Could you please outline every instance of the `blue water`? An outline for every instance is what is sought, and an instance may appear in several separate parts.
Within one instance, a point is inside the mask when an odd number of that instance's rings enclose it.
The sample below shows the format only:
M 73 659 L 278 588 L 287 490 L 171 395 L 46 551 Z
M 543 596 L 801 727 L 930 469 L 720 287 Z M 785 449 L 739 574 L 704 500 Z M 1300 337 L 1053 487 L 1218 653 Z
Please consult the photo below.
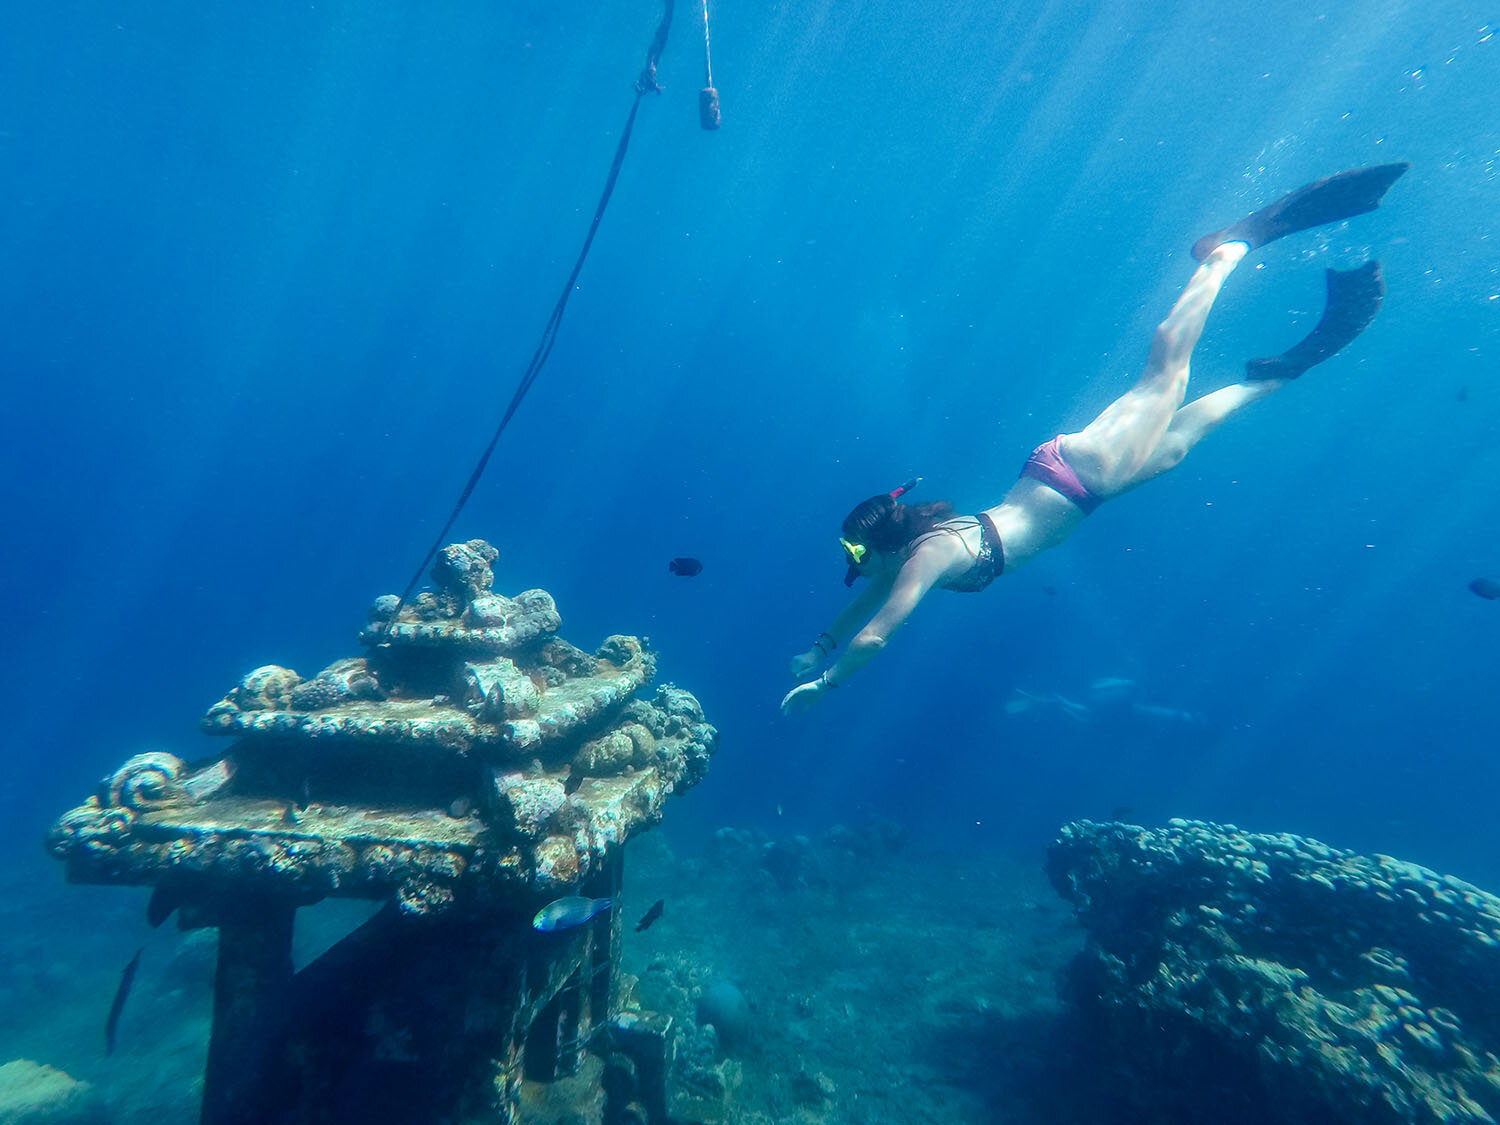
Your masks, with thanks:
M 691 3 L 681 9 L 616 191 L 547 366 L 454 533 L 498 545 L 497 589 L 548 588 L 575 644 L 640 633 L 660 652 L 661 677 L 694 691 L 723 737 L 710 777 L 668 817 L 685 841 L 728 823 L 805 831 L 879 811 L 943 848 L 1040 852 L 1061 822 L 1127 807 L 1143 823 L 1178 815 L 1311 835 L 1500 885 L 1492 816 L 1500 607 L 1466 591 L 1470 578 L 1500 574 L 1500 140 L 1500 16 L 1455 1 L 1400 3 L 742 3 L 713 5 L 713 63 L 724 128 L 700 131 L 701 38 Z M 530 1 L 500 5 L 33 5 L 11 14 L 0 50 L 0 352 L 7 623 L 0 661 L 7 781 L 0 793 L 7 853 L 30 866 L 47 823 L 128 755 L 149 748 L 208 753 L 196 719 L 249 668 L 274 661 L 308 673 L 350 652 L 370 598 L 400 588 L 439 527 L 523 369 L 586 231 L 659 10 L 651 3 L 568 6 Z M 787 666 L 843 604 L 837 525 L 854 502 L 922 473 L 922 494 L 970 511 L 998 502 L 1032 445 L 1085 423 L 1139 374 L 1150 333 L 1191 273 L 1193 239 L 1310 179 L 1394 159 L 1413 163 L 1377 213 L 1260 250 L 1228 283 L 1194 359 L 1195 390 L 1233 381 L 1245 357 L 1280 352 L 1317 319 L 1323 267 L 1381 258 L 1389 292 L 1379 320 L 1347 353 L 1227 424 L 1170 475 L 1102 509 L 1063 547 L 979 596 L 933 595 L 883 655 L 806 717 L 780 716 Z M 1013 689 L 1076 694 L 1100 675 L 1135 679 L 1144 698 L 1206 717 L 1191 737 L 1133 724 L 1006 714 Z M 675 555 L 702 558 L 700 578 L 670 576 Z

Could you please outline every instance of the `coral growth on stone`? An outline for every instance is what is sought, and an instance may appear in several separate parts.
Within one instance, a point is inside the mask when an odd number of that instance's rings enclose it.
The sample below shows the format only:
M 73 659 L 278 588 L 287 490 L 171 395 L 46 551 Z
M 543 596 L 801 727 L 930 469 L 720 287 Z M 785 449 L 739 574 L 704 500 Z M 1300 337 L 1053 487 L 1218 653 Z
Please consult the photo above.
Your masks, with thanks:
M 108 1119 L 102 1102 L 89 1083 L 77 1080 L 60 1070 L 24 1059 L 17 1059 L 0 1066 L 0 1123 L 7 1125 L 103 1125 Z
M 255 669 L 246 675 L 229 694 L 227 701 L 242 711 L 271 711 L 287 709 L 290 705 L 290 696 L 301 680 L 295 671 L 275 665 L 266 665 Z
M 451 544 L 441 549 L 431 571 L 431 577 L 440 590 L 453 595 L 467 605 L 476 598 L 489 592 L 493 584 L 492 564 L 498 560 L 498 551 L 484 540 L 474 539 L 465 543 Z
M 406 912 L 426 913 L 475 897 L 558 893 L 603 870 L 610 851 L 660 819 L 669 797 L 702 779 L 718 737 L 691 693 L 661 686 L 649 700 L 635 696 L 655 675 L 656 658 L 636 636 L 610 635 L 592 655 L 558 638 L 559 617 L 550 594 L 534 589 L 510 598 L 492 592 L 495 549 L 480 539 L 445 547 L 432 571 L 438 590 L 401 609 L 392 594 L 376 600 L 365 633 L 366 655 L 337 660 L 309 679 L 276 664 L 254 669 L 207 712 L 201 729 L 237 739 L 229 753 L 199 769 L 161 751 L 135 757 L 102 784 L 98 795 L 57 821 L 50 846 L 78 878 L 112 882 L 240 880 L 257 890 L 305 896 L 389 897 Z
M 289 698 L 289 709 L 303 711 L 324 709 L 344 702 L 356 700 L 381 700 L 386 697 L 375 671 L 363 657 L 339 659 L 309 680 L 305 680 L 292 689 Z
M 1097 1034 L 1105 1066 L 1146 1119 L 1162 1122 L 1213 1120 L 1229 1125 L 1267 1121 L 1296 1125 L 1491 1122 L 1500 1108 L 1500 899 L 1459 880 L 1384 856 L 1362 856 L 1292 835 L 1252 834 L 1227 826 L 1175 820 L 1159 829 L 1081 821 L 1067 826 L 1049 852 L 1048 875 L 1087 929 L 1090 943 L 1075 967 L 1075 995 Z

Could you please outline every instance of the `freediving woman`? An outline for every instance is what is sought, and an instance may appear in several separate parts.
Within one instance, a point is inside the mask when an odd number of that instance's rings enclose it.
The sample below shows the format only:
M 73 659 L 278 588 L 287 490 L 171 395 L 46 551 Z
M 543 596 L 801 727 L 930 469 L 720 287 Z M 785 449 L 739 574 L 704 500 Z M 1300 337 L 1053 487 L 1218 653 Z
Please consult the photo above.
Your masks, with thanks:
M 1165 320 L 1155 330 L 1146 367 L 1138 382 L 1079 433 L 1061 434 L 1031 451 L 1017 482 L 998 504 L 971 516 L 959 516 L 945 501 L 912 505 L 900 500 L 921 478 L 861 502 L 844 520 L 840 540 L 848 565 L 846 586 L 863 577 L 868 584 L 789 667 L 798 684 L 781 701 L 786 715 L 804 711 L 850 677 L 886 646 L 893 634 L 932 589 L 976 592 L 1068 538 L 1098 506 L 1173 468 L 1202 439 L 1235 412 L 1272 393 L 1353 341 L 1375 317 L 1385 290 L 1376 260 L 1349 271 L 1327 270 L 1327 307 L 1311 334 L 1280 356 L 1249 361 L 1244 379 L 1185 403 L 1190 357 L 1221 286 L 1247 253 L 1279 238 L 1372 211 L 1409 165 L 1399 162 L 1345 172 L 1311 183 L 1195 243 L 1192 256 L 1201 263 Z M 842 646 L 844 650 L 825 671 L 809 679 Z

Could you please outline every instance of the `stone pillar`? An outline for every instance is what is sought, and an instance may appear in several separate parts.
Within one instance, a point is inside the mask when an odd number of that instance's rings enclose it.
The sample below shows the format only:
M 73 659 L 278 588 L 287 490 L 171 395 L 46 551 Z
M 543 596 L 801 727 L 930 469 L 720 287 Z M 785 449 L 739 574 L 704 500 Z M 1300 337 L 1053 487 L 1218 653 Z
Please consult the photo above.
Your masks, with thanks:
M 247 896 L 223 907 L 217 919 L 219 938 L 212 1033 L 208 1052 L 201 1118 L 204 1125 L 258 1125 L 265 1120 L 266 1084 L 275 1082 L 275 1057 L 282 1038 L 292 978 L 291 942 L 295 907 L 285 900 L 259 896 Z
M 284 1039 L 290 1085 L 299 1090 L 294 1125 L 340 1125 L 352 1121 L 393 1120 L 419 1125 L 458 1120 L 493 1125 L 517 1125 L 522 1053 L 527 1020 L 529 919 L 517 913 L 454 913 L 435 919 L 411 918 L 387 907 L 297 975 L 294 1025 Z
M 542 939 L 551 950 L 533 967 L 532 991 L 545 1002 L 532 1022 L 526 1040 L 526 1078 L 547 1083 L 576 1074 L 587 1052 L 610 1017 L 615 956 L 620 947 L 621 924 L 619 911 L 611 907 L 574 932 L 567 957 L 562 956 L 562 935 L 550 935 Z M 583 883 L 579 893 L 587 897 L 613 897 L 618 891 L 623 873 L 623 848 L 613 848 L 601 870 Z M 576 967 L 562 984 L 548 983 L 545 974 L 559 965 Z
M 609 1021 L 612 1008 L 615 958 L 622 946 L 622 914 L 618 908 L 613 908 L 592 920 L 593 938 L 585 984 L 587 1007 L 584 1032 L 589 1034 Z M 617 896 L 623 881 L 624 847 L 616 846 L 611 849 L 607 861 L 584 894 L 599 896 Z
M 585 971 L 581 969 L 574 972 L 540 1009 L 526 1033 L 525 1054 L 526 1077 L 534 1081 L 548 1082 L 577 1073 L 581 1055 L 580 1038 L 580 1019 L 583 997 L 580 983 Z M 583 957 L 587 965 L 586 951 Z
M 610 1026 L 611 1049 L 604 1078 L 607 1097 L 606 1118 L 607 1125 L 633 1125 L 642 1120 L 655 1125 L 666 1125 L 669 1121 L 669 1087 L 675 1052 L 675 1030 L 670 1016 L 649 1012 L 631 1012 L 615 1017 Z

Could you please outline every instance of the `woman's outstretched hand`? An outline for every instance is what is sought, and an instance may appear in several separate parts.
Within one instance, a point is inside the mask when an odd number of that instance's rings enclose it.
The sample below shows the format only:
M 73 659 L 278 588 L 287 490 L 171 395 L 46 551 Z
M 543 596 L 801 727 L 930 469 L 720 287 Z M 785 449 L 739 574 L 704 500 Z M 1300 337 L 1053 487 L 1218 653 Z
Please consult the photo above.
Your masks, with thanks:
M 827 683 L 821 678 L 801 684 L 787 694 L 781 704 L 782 714 L 789 716 L 809 710 L 827 691 Z
M 824 654 L 821 649 L 815 647 L 793 657 L 790 663 L 790 673 L 794 679 L 801 680 L 815 671 L 822 662 Z

